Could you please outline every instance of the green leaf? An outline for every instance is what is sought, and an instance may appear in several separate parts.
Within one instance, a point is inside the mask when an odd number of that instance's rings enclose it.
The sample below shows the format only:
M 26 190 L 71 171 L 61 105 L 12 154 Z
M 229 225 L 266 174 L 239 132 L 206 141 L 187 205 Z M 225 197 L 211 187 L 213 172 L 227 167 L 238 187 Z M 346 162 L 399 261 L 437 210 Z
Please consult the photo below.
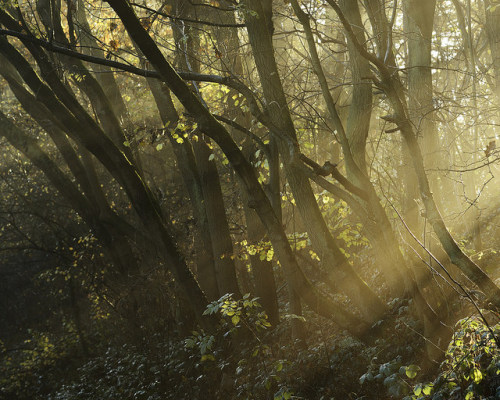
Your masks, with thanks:
M 231 320 L 232 320 L 233 325 L 237 325 L 239 323 L 240 319 L 240 317 L 238 315 L 234 315 Z
M 204 361 L 210 360 L 213 361 L 215 361 L 215 357 L 213 355 L 209 354 L 206 354 L 202 356 L 201 359 L 202 363 Z
M 211 154 L 210 155 L 208 159 L 210 161 L 214 160 L 215 155 L 213 153 Z
M 411 379 L 415 378 L 417 374 L 420 370 L 420 367 L 412 364 L 407 367 L 406 368 L 406 375 Z
M 156 150 L 158 151 L 162 150 L 163 146 L 163 143 L 161 143 L 156 146 Z
M 480 370 L 476 368 L 474 368 L 473 372 L 472 377 L 475 383 L 477 384 L 481 382 L 483 378 L 483 376 Z
M 422 392 L 422 384 L 420 383 L 416 385 L 413 391 L 413 392 L 416 396 L 420 396 L 420 395 Z
M 360 377 L 359 382 L 362 386 L 363 385 L 365 381 L 369 381 L 373 380 L 373 374 L 371 372 L 367 372 Z
M 433 384 L 427 384 L 422 390 L 423 394 L 427 395 L 427 396 L 431 394 L 433 388 Z

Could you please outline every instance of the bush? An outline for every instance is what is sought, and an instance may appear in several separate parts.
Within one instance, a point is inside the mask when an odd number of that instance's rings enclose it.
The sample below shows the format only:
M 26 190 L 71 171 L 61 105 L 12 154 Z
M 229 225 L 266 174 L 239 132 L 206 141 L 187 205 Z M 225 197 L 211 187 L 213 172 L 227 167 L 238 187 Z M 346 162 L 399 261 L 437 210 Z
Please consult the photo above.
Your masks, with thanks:
M 482 319 L 471 317 L 459 321 L 456 325 L 456 331 L 448 347 L 445 360 L 440 367 L 440 373 L 433 382 L 419 383 L 413 386 L 413 394 L 405 399 L 420 400 L 428 399 L 437 400 L 471 400 L 496 399 L 500 398 L 500 352 L 496 340 L 500 339 L 500 323 L 489 328 Z

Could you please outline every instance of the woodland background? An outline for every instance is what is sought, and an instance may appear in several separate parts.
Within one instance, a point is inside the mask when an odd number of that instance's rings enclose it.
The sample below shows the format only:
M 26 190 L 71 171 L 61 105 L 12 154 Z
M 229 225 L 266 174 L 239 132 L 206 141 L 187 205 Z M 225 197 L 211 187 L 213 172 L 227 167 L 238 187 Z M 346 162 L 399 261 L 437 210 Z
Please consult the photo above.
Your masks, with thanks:
M 499 0 L 164 0 L 4 0 L 0 6 L 0 398 L 11 399 L 292 399 L 495 399 L 500 397 L 500 270 L 500 221 L 498 128 L 500 121 L 500 6 Z

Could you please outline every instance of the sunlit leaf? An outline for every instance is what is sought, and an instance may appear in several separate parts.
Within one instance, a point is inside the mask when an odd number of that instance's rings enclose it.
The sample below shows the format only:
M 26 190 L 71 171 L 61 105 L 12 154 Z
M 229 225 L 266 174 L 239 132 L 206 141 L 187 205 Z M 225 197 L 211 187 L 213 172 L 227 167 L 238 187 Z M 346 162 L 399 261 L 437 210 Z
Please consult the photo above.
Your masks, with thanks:
M 481 382 L 483 378 L 483 376 L 480 370 L 474 367 L 472 377 L 474 382 L 477 384 Z
M 420 367 L 416 365 L 413 364 L 406 367 L 406 375 L 411 379 L 415 378 L 420 370 Z

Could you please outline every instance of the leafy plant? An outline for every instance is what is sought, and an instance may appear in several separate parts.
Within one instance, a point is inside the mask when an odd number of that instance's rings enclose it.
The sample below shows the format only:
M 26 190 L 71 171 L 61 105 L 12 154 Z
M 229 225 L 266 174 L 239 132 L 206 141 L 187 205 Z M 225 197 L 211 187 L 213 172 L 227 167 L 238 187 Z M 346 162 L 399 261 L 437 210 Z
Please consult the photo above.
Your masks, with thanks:
M 475 317 L 461 319 L 456 325 L 456 330 L 446 352 L 446 358 L 440 366 L 440 372 L 434 382 L 418 383 L 413 386 L 413 394 L 405 399 L 431 399 L 435 400 L 454 399 L 464 399 L 469 400 L 491 398 L 488 396 L 498 396 L 500 392 L 498 388 L 500 384 L 500 354 L 495 337 L 500 338 L 500 323 L 490 328 L 480 319 Z M 411 378 L 415 377 L 407 375 Z
M 405 380 L 406 377 L 414 374 L 418 367 L 414 366 L 406 367 L 402 366 L 401 358 L 399 355 L 398 357 L 388 362 L 384 363 L 378 366 L 378 372 L 375 365 L 370 368 L 368 372 L 362 375 L 359 380 L 360 384 L 371 381 L 376 381 L 381 382 L 386 389 L 388 394 L 393 397 L 399 398 L 403 395 L 409 393 L 410 387 Z
M 206 334 L 203 330 L 199 331 L 201 332 L 193 331 L 193 335 L 184 340 L 184 344 L 187 349 L 191 349 L 195 348 L 199 349 L 201 357 L 201 361 L 212 360 L 214 362 L 215 358 L 211 351 L 215 342 L 215 336 Z
M 234 300 L 231 294 L 226 294 L 219 299 L 209 304 L 204 312 L 204 315 L 210 315 L 220 313 L 224 321 L 229 322 L 230 332 L 235 331 L 233 329 L 242 325 L 251 330 L 254 334 L 259 331 L 270 327 L 271 325 L 268 321 L 267 315 L 258 302 L 258 298 L 250 298 L 250 294 L 246 293 L 240 300 Z

